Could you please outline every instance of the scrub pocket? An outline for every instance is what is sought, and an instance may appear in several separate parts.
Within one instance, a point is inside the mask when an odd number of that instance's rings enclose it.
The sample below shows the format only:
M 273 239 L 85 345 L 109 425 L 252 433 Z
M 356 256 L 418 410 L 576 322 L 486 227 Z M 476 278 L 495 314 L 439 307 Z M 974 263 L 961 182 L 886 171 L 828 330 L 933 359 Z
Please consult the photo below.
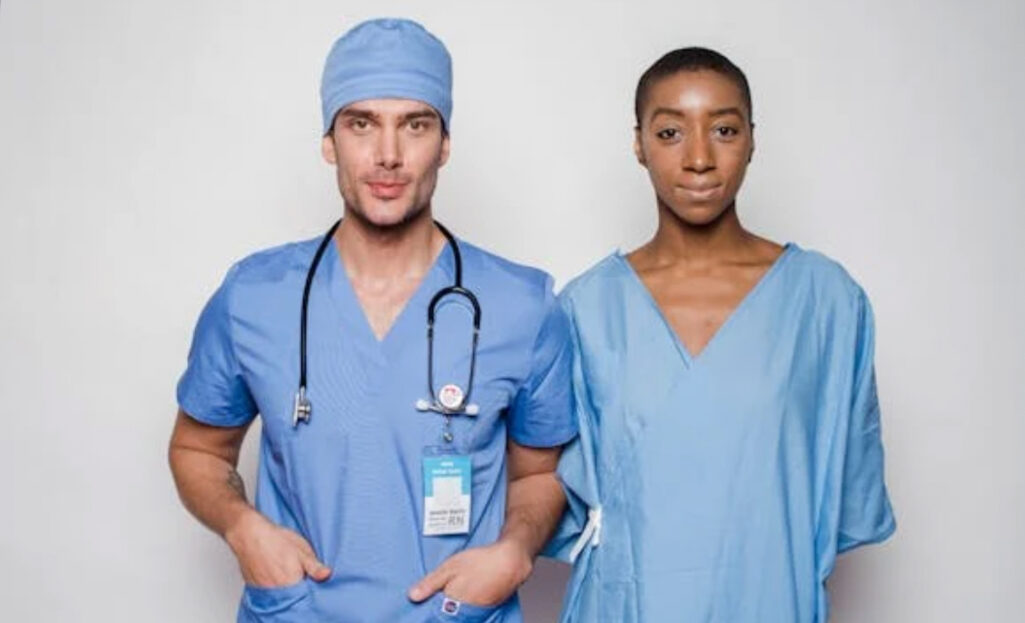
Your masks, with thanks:
M 281 587 L 266 588 L 246 585 L 244 589 L 238 619 L 238 623 L 296 623 L 313 621 L 315 618 L 312 610 L 310 585 L 307 578 L 303 578 L 299 583 Z
M 487 607 L 477 606 L 451 599 L 444 595 L 438 594 L 431 600 L 432 616 L 431 622 L 442 623 L 495 623 L 502 620 L 501 612 L 503 604 Z

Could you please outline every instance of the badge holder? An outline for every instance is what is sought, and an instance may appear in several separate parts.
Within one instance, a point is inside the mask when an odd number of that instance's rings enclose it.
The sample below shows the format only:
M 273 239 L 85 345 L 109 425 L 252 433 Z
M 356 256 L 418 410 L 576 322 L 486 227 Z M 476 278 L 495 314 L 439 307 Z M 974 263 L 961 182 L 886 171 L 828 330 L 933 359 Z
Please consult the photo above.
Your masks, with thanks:
M 440 454 L 438 455 L 424 455 L 423 460 L 424 500 L 424 513 L 423 536 L 429 536 L 469 534 L 471 505 L 472 466 L 470 456 L 454 454 Z
M 442 434 L 443 445 L 425 447 L 423 456 L 424 511 L 423 536 L 436 536 L 468 534 L 471 514 L 472 462 L 468 455 L 458 453 L 454 443 L 455 438 L 452 428 L 452 419 L 464 402 L 463 390 L 455 384 L 442 386 L 437 398 L 445 422 Z M 477 415 L 476 407 L 467 415 Z

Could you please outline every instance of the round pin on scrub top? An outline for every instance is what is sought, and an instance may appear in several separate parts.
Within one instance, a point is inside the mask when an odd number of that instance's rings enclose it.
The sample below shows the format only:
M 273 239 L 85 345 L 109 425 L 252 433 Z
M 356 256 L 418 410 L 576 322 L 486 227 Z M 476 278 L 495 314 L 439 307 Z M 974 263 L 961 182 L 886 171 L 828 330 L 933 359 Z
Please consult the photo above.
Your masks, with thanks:
M 439 403 L 446 409 L 455 409 L 459 407 L 463 401 L 464 395 L 463 390 L 458 386 L 454 384 L 447 384 L 441 388 L 438 394 Z

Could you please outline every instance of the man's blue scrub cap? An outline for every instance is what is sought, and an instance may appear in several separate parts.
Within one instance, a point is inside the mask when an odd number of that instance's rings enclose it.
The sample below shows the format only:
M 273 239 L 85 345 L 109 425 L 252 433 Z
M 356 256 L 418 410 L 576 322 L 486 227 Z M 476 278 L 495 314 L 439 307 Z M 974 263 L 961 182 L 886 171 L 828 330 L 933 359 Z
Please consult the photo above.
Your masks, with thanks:
M 355 101 L 383 98 L 399 98 L 419 100 L 432 106 L 442 118 L 445 130 L 449 131 L 452 108 L 452 75 L 451 58 L 443 43 L 418 23 L 405 19 L 377 19 L 364 22 L 354 27 L 335 42 L 326 60 L 321 86 L 324 136 L 330 132 L 337 112 Z

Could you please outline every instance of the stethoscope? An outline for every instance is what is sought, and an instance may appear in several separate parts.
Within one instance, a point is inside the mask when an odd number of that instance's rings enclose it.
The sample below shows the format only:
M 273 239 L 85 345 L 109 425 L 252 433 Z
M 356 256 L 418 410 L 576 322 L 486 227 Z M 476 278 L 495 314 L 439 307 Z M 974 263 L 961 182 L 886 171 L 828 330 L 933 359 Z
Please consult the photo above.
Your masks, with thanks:
M 446 417 L 443 437 L 446 442 L 452 442 L 451 417 L 455 415 L 477 416 L 480 406 L 469 402 L 473 386 L 481 320 L 481 307 L 474 293 L 462 285 L 462 261 L 459 246 L 453 235 L 440 222 L 434 221 L 435 225 L 445 238 L 454 255 L 455 273 L 453 284 L 437 291 L 430 300 L 427 311 L 427 388 L 429 399 L 418 399 L 414 405 L 418 411 L 439 413 Z M 433 362 L 434 328 L 437 307 L 444 298 L 451 295 L 460 296 L 469 301 L 473 309 L 473 331 L 470 364 L 466 390 L 455 384 L 448 384 L 435 392 Z M 340 224 L 341 219 L 332 225 L 319 244 L 306 277 L 302 300 L 300 334 L 300 373 L 298 390 L 294 398 L 293 429 L 301 422 L 308 423 L 312 413 L 312 405 L 306 395 L 307 377 L 307 326 L 309 298 L 314 277 L 323 254 Z

